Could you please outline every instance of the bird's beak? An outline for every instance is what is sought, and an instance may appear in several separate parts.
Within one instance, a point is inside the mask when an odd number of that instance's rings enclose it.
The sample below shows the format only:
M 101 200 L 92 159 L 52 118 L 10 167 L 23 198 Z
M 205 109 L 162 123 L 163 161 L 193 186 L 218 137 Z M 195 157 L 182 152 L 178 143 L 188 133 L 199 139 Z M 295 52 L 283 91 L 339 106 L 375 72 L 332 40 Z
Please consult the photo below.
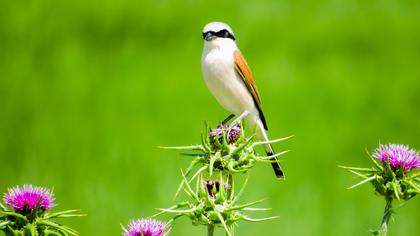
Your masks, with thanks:
M 203 39 L 207 41 L 211 41 L 214 37 L 215 39 L 215 35 L 212 34 L 212 32 L 206 32 L 208 33 L 203 33 Z

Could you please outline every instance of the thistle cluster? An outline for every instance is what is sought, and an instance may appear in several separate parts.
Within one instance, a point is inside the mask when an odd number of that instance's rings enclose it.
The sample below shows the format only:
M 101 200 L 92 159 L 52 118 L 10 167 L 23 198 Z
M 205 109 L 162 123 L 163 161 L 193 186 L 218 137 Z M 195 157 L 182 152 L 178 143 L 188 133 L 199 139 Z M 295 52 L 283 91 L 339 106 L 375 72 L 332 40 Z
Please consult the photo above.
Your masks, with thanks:
M 388 223 L 393 211 L 393 200 L 406 201 L 420 193 L 420 173 L 415 171 L 420 168 L 420 153 L 413 149 L 410 149 L 408 146 L 399 144 L 389 144 L 387 145 L 380 145 L 372 154 L 368 154 L 374 166 L 370 168 L 348 167 L 343 167 L 362 179 L 362 180 L 349 188 L 354 188 L 365 183 L 371 182 L 374 189 L 377 194 L 382 196 L 386 199 L 386 204 L 382 220 L 380 229 L 371 232 L 375 235 L 387 235 Z
M 59 218 L 74 217 L 83 215 L 75 214 L 78 210 L 70 210 L 52 213 L 48 212 L 55 206 L 53 192 L 48 189 L 40 187 L 35 187 L 31 185 L 25 185 L 21 187 L 18 186 L 9 190 L 4 196 L 3 201 L 8 207 L 5 206 L 0 203 L 0 231 L 4 232 L 6 236 L 33 236 L 56 235 L 78 235 L 77 231 L 54 221 L 54 219 Z
M 368 154 L 374 166 L 370 168 L 348 167 L 344 167 L 359 177 L 361 177 L 363 180 L 349 188 L 356 187 L 371 181 L 376 193 L 389 199 L 408 200 L 416 195 L 420 193 L 420 173 L 413 171 L 420 167 L 420 154 L 407 146 L 398 144 L 390 144 L 388 145 L 380 145 L 372 154 Z
M 271 163 L 273 158 L 287 153 L 289 151 L 284 151 L 270 156 L 258 155 L 255 149 L 258 146 L 275 143 L 288 139 L 289 137 L 266 141 L 255 141 L 254 136 L 248 137 L 245 136 L 245 131 L 241 125 L 235 123 L 232 125 L 220 125 L 212 130 L 208 129 L 208 132 L 202 136 L 200 145 L 169 147 L 161 147 L 165 149 L 172 149 L 186 151 L 190 151 L 187 153 L 182 153 L 182 155 L 194 157 L 193 158 L 189 166 L 185 172 L 185 176 L 190 175 L 192 171 L 199 167 L 193 175 L 193 179 L 203 172 L 207 170 L 210 176 L 211 176 L 214 171 L 228 174 L 245 173 L 251 169 L 256 163 L 260 162 Z M 184 182 L 182 182 L 177 192 L 181 189 Z
M 235 180 L 235 176 L 240 173 L 247 173 L 257 162 L 271 163 L 270 159 L 283 154 L 287 152 L 280 153 L 273 156 L 261 156 L 257 154 L 255 147 L 266 144 L 279 142 L 288 138 L 286 138 L 263 142 L 254 141 L 253 136 L 247 138 L 243 127 L 239 124 L 233 122 L 233 124 L 227 125 L 222 124 L 215 128 L 210 130 L 202 136 L 200 145 L 177 147 L 166 147 L 166 149 L 184 150 L 183 155 L 192 157 L 191 163 L 185 172 L 182 172 L 182 180 L 175 195 L 176 197 L 183 190 L 189 197 L 187 201 L 180 202 L 166 209 L 160 209 L 162 213 L 170 213 L 175 214 L 173 220 L 182 216 L 186 216 L 191 220 L 193 225 L 203 225 L 208 227 L 208 235 L 213 235 L 213 231 L 217 227 L 223 228 L 228 235 L 233 235 L 234 226 L 241 220 L 250 221 L 262 221 L 272 219 L 277 217 L 257 218 L 250 218 L 246 212 L 270 210 L 267 208 L 255 208 L 251 206 L 261 202 L 261 200 L 248 203 L 240 203 L 239 198 L 243 193 L 247 183 L 249 175 L 248 174 L 239 191 L 235 191 L 236 184 Z

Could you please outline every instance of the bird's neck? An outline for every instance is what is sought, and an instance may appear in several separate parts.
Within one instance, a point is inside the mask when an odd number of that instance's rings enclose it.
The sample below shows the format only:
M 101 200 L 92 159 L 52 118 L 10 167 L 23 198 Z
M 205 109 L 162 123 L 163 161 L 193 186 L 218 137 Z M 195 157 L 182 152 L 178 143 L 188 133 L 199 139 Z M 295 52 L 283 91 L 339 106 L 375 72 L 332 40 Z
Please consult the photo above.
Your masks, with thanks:
M 232 53 L 237 50 L 237 46 L 234 40 L 223 38 L 218 38 L 209 42 L 205 41 L 204 46 L 204 54 L 215 51 L 215 50 L 218 51 L 225 53 Z

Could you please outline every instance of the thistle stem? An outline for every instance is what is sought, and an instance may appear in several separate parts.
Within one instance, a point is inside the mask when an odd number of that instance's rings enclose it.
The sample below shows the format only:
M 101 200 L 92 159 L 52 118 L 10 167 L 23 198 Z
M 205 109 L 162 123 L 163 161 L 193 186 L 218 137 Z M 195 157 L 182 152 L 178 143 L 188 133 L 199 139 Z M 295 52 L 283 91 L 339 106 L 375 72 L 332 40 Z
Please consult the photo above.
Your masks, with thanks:
M 228 174 L 228 186 L 229 186 L 227 190 L 227 199 L 231 199 L 233 184 L 233 176 L 232 174 Z
M 207 236 L 213 236 L 214 234 L 214 225 L 208 225 L 208 227 Z
M 392 203 L 393 199 L 389 197 L 386 197 L 386 205 L 384 210 L 384 214 L 381 223 L 381 227 L 377 233 L 376 235 L 382 236 L 386 236 L 387 235 L 388 225 L 390 218 L 392 214 Z

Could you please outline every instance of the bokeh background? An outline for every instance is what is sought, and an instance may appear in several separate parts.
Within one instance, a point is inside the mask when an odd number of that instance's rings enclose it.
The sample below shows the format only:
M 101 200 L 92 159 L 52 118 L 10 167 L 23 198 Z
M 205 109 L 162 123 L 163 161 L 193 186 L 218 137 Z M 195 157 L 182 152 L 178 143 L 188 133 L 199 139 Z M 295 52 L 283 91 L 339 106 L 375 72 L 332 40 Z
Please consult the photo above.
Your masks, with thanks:
M 219 1 L 128 1 L 33 1 L 5 0 L 0 5 L 0 192 L 5 192 L 8 187 L 28 183 L 54 188 L 59 210 L 79 208 L 89 215 L 81 219 L 62 221 L 79 230 L 82 235 L 121 235 L 121 224 L 126 225 L 130 219 L 152 215 L 157 207 L 168 207 L 174 203 L 172 197 L 181 178 L 179 169 L 187 167 L 189 160 L 172 151 L 157 149 L 158 145 L 184 145 L 198 143 L 206 121 L 214 125 L 228 114 L 217 103 L 206 88 L 201 76 L 200 63 L 202 46 L 201 29 L 207 22 L 216 20 L 228 22 L 235 31 L 238 43 L 253 70 L 260 91 L 272 138 L 294 135 L 289 141 L 276 145 L 277 150 L 292 150 L 282 158 L 287 181 L 276 181 L 269 165 L 258 165 L 252 172 L 243 202 L 268 197 L 262 205 L 272 207 L 272 215 L 280 215 L 279 219 L 261 223 L 240 223 L 237 235 L 368 235 L 368 229 L 378 228 L 384 205 L 383 199 L 374 195 L 371 187 L 366 185 L 351 191 L 345 188 L 358 181 L 337 165 L 370 166 L 365 150 L 372 150 L 380 143 L 404 143 L 420 150 L 420 113 L 420 2 L 415 0 L 333 0 L 315 1 L 303 0 Z M 420 231 L 419 216 L 420 199 L 415 198 L 395 214 L 396 222 L 391 224 L 390 235 L 418 235 Z M 205 235 L 205 228 L 192 226 L 188 220 L 182 218 L 173 224 L 172 235 Z M 220 229 L 215 235 L 224 234 Z

